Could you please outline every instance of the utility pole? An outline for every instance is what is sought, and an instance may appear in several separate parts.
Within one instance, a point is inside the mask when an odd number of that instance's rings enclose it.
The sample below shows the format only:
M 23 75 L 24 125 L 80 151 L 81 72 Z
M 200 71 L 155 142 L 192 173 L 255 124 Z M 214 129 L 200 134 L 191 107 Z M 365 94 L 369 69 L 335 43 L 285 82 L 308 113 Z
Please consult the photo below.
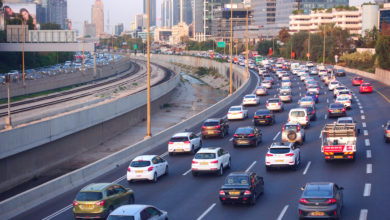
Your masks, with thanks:
M 308 46 L 307 59 L 310 60 L 310 54 L 311 56 L 310 52 L 311 50 L 310 49 L 311 35 L 310 30 L 309 28 L 308 35 L 309 35 L 308 40 Z
M 85 32 L 84 27 L 85 29 L 85 23 L 83 26 L 83 37 L 82 35 L 83 43 L 83 47 L 82 62 L 82 70 L 83 74 L 85 70 L 84 62 L 85 56 L 85 45 L 84 47 L 85 41 Z
M 151 76 L 150 78 L 150 0 L 147 0 L 147 133 L 145 138 L 147 139 L 151 137 L 152 136 L 151 129 L 151 96 L 150 80 Z
M 5 118 L 5 124 L 6 124 L 5 128 L 8 129 L 12 129 L 11 114 L 10 107 L 11 109 L 10 102 L 10 76 L 11 75 L 7 74 L 4 76 L 6 77 L 5 80 L 7 85 L 7 89 L 8 95 L 7 93 L 8 103 L 8 117 Z
M 231 0 L 230 3 L 231 10 L 230 25 L 230 34 L 231 32 L 230 39 L 230 81 L 229 94 L 232 95 L 233 91 L 233 86 L 232 82 L 233 78 L 233 69 L 232 65 L 233 59 L 233 52 L 232 48 L 233 40 L 233 9 L 232 4 L 233 6 L 233 0 Z
M 248 36 L 248 18 L 249 8 L 247 5 L 246 10 L 246 72 L 248 78 L 249 76 L 249 53 Z
M 24 54 L 25 56 L 24 52 L 25 36 L 24 27 L 24 23 L 22 19 L 22 37 L 23 35 L 22 42 L 22 69 L 23 83 L 23 87 L 27 86 L 25 84 L 25 59 Z
M 325 64 L 325 57 L 326 51 L 325 53 L 326 43 L 326 33 L 325 26 L 324 24 L 323 32 L 324 36 L 323 47 L 323 64 Z

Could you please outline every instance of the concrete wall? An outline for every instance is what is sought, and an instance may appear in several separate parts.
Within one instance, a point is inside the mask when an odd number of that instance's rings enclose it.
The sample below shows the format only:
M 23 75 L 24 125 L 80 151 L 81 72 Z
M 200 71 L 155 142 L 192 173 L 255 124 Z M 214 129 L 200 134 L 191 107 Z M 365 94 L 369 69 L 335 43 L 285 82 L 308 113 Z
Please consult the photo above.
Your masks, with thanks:
M 157 134 L 149 139 L 136 143 L 112 155 L 108 156 L 85 167 L 79 169 L 41 185 L 15 196 L 4 201 L 0 202 L 0 219 L 7 219 L 27 210 L 39 205 L 67 191 L 80 186 L 102 174 L 109 171 L 122 164 L 128 163 L 131 158 L 150 150 L 163 143 L 166 143 L 173 134 L 184 130 L 203 121 L 207 118 L 211 117 L 221 109 L 227 107 L 237 98 L 242 96 L 249 85 L 246 74 L 244 69 L 239 67 L 234 67 L 234 71 L 238 75 L 237 78 L 241 83 L 235 93 L 225 98 L 219 102 L 189 119 L 171 127 Z M 195 64 L 197 58 L 186 58 L 180 57 L 175 60 L 187 65 Z M 97 129 L 101 132 L 91 132 L 89 137 L 94 138 L 104 132 L 104 129 Z M 217 67 L 221 64 L 211 60 L 209 64 Z M 168 59 L 163 56 L 158 56 L 159 60 Z M 171 84 L 166 84 L 166 88 L 174 88 Z M 77 143 L 79 147 L 84 143 Z M 210 61 L 200 61 L 203 62 L 208 62 Z
M 376 80 L 390 86 L 390 71 L 378 68 L 376 68 L 375 73 L 371 73 L 355 69 L 353 69 L 341 66 L 334 66 L 335 69 L 343 69 L 348 72 L 349 72 L 371 79 Z
M 108 65 L 102 66 L 97 68 L 95 73 L 94 69 L 88 69 L 83 73 L 82 71 L 78 71 L 71 73 L 58 74 L 57 76 L 49 76 L 36 80 L 25 80 L 26 84 L 26 87 L 24 87 L 21 79 L 19 81 L 11 83 L 11 97 L 34 93 L 44 91 L 55 89 L 92 81 L 101 78 L 112 76 L 119 73 L 129 70 L 132 66 L 129 57 L 124 57 L 115 63 L 115 68 L 112 67 L 112 65 Z M 0 99 L 7 99 L 7 86 L 4 84 L 0 84 Z

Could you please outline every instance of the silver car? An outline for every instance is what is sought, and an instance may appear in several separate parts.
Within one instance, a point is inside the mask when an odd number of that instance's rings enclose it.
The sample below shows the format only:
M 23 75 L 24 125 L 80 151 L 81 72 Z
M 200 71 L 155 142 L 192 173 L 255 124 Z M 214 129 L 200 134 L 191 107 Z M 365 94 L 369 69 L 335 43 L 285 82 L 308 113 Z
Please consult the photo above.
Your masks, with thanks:
M 290 92 L 281 91 L 279 94 L 279 99 L 283 102 L 292 102 L 292 93 Z
M 283 124 L 282 133 L 282 142 L 296 142 L 300 144 L 298 145 L 302 145 L 305 140 L 305 132 L 303 128 L 299 123 L 293 122 L 289 122 L 284 125 Z
M 153 206 L 147 205 L 142 205 L 134 204 L 132 205 L 124 205 L 119 207 L 112 212 L 110 214 L 107 219 L 108 220 L 120 220 L 124 219 L 141 220 L 145 219 L 162 220 L 168 220 L 168 213 Z

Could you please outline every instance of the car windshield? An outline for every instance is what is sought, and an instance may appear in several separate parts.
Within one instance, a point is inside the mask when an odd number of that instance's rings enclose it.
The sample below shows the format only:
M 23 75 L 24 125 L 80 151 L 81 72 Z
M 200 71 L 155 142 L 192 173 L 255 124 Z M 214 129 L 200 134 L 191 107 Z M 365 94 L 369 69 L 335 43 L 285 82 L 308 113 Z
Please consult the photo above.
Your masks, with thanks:
M 270 153 L 275 154 L 285 154 L 290 152 L 290 148 L 270 148 Z
M 346 97 L 339 97 L 335 100 L 338 101 L 347 101 L 350 100 Z
M 232 107 L 228 110 L 231 111 L 241 111 L 241 107 Z
M 313 101 L 311 97 L 305 97 L 300 100 L 304 101 Z
M 295 117 L 305 117 L 305 112 L 303 111 L 292 111 L 290 114 L 290 116 Z
M 347 91 L 341 91 L 339 92 L 340 96 L 342 94 L 348 94 L 349 96 L 349 92 Z
M 305 192 L 304 190 L 303 196 L 307 198 L 328 198 L 332 197 L 332 191 L 328 189 L 323 189 L 322 187 L 316 186 L 309 186 L 311 187 L 306 187 Z
M 97 201 L 102 199 L 103 197 L 102 193 L 100 192 L 79 192 L 76 197 L 76 200 L 79 201 Z
M 181 142 L 188 141 L 188 137 L 172 137 L 170 140 L 170 142 Z
M 135 219 L 134 216 L 130 216 L 118 215 L 108 215 L 110 216 L 106 219 L 109 220 L 133 220 Z
M 216 158 L 216 154 L 214 153 L 198 153 L 195 155 L 195 159 L 214 159 Z
M 291 95 L 291 92 L 281 92 L 280 95 Z
M 215 121 L 216 122 L 213 121 L 209 121 L 211 122 L 206 122 L 205 121 L 204 126 L 215 126 L 219 125 L 219 123 Z
M 229 185 L 244 186 L 249 185 L 249 180 L 248 176 L 228 176 L 225 181 L 225 185 Z
M 150 161 L 144 161 L 141 160 L 137 161 L 132 161 L 130 165 L 132 167 L 145 167 L 150 166 L 151 162 L 150 164 Z
M 253 128 L 246 127 L 244 128 L 238 128 L 235 133 L 238 134 L 249 134 L 253 133 Z
M 334 85 L 339 83 L 337 82 L 330 82 L 330 84 L 334 84 Z
M 331 104 L 330 107 L 332 109 L 339 109 L 343 108 L 343 105 L 341 104 Z
M 339 120 L 336 122 L 341 123 L 353 123 L 353 121 L 352 120 L 342 119 L 343 120 Z
M 289 90 L 291 88 L 287 86 L 283 86 L 282 88 L 281 86 L 281 90 Z

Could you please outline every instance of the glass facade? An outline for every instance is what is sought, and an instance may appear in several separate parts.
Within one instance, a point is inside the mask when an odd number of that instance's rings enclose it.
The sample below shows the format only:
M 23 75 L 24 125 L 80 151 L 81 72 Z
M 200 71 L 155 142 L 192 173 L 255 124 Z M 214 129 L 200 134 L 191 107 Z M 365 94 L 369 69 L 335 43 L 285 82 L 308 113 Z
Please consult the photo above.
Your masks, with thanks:
M 382 32 L 382 28 L 390 29 L 390 9 L 382 9 L 381 11 L 380 9 L 379 16 L 379 28 L 380 32 Z M 386 33 L 389 33 L 390 31 L 390 30 L 386 30 Z M 385 25 L 383 24 L 386 23 Z M 387 27 L 384 27 L 385 26 Z

